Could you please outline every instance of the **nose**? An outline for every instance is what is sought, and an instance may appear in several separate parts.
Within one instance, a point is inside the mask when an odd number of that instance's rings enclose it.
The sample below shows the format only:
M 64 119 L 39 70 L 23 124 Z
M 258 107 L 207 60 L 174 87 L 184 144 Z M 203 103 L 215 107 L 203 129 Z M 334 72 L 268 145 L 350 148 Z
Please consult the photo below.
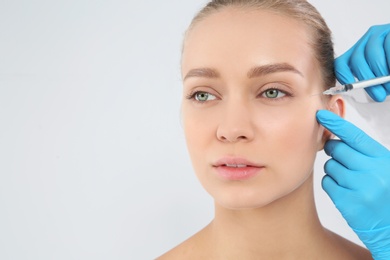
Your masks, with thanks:
M 255 129 L 253 123 L 250 109 L 248 104 L 239 104 L 235 103 L 228 106 L 224 107 L 222 114 L 221 119 L 218 126 L 216 135 L 218 139 L 222 142 L 230 143 L 243 142 L 250 142 L 254 137 L 255 133 Z

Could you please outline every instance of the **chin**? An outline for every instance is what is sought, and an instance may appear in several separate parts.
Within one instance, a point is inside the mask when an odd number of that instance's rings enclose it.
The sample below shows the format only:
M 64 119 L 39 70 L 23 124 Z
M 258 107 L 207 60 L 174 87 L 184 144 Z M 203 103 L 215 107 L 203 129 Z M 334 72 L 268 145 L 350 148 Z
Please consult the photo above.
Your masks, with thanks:
M 209 191 L 209 194 L 214 198 L 215 204 L 221 207 L 232 210 L 242 210 L 266 208 L 273 206 L 281 205 L 282 206 L 291 203 L 290 199 L 294 199 L 306 197 L 309 191 L 308 187 L 312 185 L 310 175 L 307 178 L 295 183 L 291 183 L 283 186 L 275 184 L 276 185 L 264 185 L 234 186 L 234 185 L 217 190 Z
M 213 196 L 214 198 L 215 204 L 221 207 L 232 210 L 243 210 L 256 209 L 263 208 L 276 203 L 281 199 L 288 195 L 288 192 L 284 193 L 280 190 L 276 192 L 272 192 L 268 191 L 260 192 L 258 190 L 253 192 L 249 191 L 241 192 L 240 193 L 234 192 L 229 193 L 225 192 L 219 196 Z

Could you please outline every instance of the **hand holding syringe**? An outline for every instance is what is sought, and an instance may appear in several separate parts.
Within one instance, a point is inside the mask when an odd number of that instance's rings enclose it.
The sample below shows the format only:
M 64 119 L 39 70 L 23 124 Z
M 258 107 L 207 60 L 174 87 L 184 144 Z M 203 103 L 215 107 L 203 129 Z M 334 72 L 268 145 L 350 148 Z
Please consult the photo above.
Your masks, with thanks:
M 380 77 L 368 80 L 361 81 L 354 83 L 336 86 L 329 89 L 323 92 L 324 95 L 334 95 L 339 94 L 350 91 L 354 89 L 358 89 L 363 88 L 370 87 L 383 84 L 388 83 L 390 82 L 390 76 L 386 76 L 384 77 Z

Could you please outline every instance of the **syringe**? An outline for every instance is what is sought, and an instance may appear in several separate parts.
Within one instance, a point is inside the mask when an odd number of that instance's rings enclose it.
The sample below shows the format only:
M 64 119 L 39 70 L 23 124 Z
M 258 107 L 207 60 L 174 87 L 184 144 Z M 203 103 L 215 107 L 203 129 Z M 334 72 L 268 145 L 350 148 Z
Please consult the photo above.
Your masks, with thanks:
M 383 77 L 373 78 L 373 79 L 361 81 L 349 84 L 341 85 L 333 87 L 323 92 L 324 95 L 334 95 L 339 94 L 356 89 L 364 88 L 382 84 L 389 83 L 390 81 L 390 76 L 385 76 Z

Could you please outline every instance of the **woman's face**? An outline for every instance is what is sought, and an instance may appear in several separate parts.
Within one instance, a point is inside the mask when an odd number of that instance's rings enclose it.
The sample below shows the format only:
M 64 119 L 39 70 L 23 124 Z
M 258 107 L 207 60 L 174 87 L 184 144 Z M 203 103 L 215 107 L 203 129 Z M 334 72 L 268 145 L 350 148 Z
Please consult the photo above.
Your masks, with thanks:
M 252 11 L 231 8 L 227 8 L 209 16 L 195 25 L 188 34 L 184 46 L 182 61 L 182 74 L 184 83 L 182 108 L 183 124 L 188 148 L 195 172 L 203 186 L 214 198 L 217 203 L 229 208 L 254 208 L 263 206 L 289 194 L 306 182 L 312 173 L 316 152 L 322 148 L 323 128 L 318 125 L 315 118 L 316 111 L 326 106 L 320 95 L 322 91 L 320 71 L 309 44 L 310 39 L 306 28 L 299 22 L 291 18 L 260 10 Z

